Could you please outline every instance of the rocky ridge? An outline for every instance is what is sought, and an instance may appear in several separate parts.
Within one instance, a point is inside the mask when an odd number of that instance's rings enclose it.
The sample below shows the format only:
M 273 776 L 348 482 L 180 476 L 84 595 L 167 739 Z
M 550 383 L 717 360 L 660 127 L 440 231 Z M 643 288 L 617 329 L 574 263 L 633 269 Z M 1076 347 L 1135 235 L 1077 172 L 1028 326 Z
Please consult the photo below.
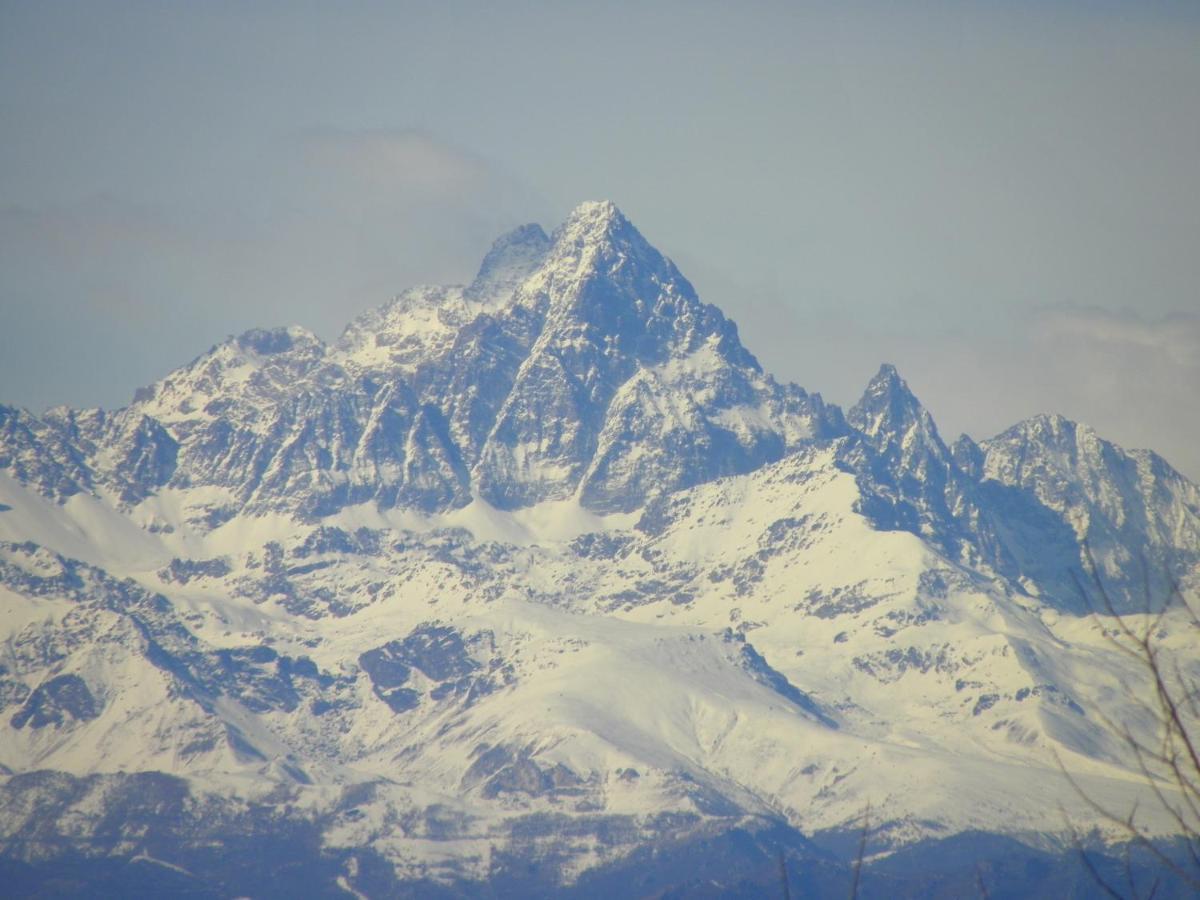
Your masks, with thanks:
M 90 859 L 190 859 L 200 845 L 183 833 L 153 847 L 133 823 L 105 832 L 138 777 L 184 822 L 201 815 L 245 829 L 237 809 L 254 809 L 260 837 L 286 819 L 335 864 L 334 882 L 468 886 L 538 860 L 548 885 L 581 884 L 646 846 L 681 847 L 741 832 L 782 837 L 796 859 L 824 860 L 809 838 L 851 828 L 867 802 L 888 810 L 873 839 L 885 856 L 957 833 L 1007 833 L 1044 849 L 1064 840 L 1053 796 L 1081 821 L 1101 825 L 1065 784 L 1056 757 L 1097 794 L 1121 805 L 1139 798 L 1139 768 L 1109 724 L 1141 713 L 1119 697 L 1140 676 L 1085 612 L 1105 601 L 1133 617 L 1164 602 L 1173 583 L 1194 592 L 1200 556 L 1200 491 L 1151 451 L 1125 451 L 1059 416 L 1036 417 L 986 441 L 948 444 L 895 369 L 885 365 L 847 414 L 800 388 L 775 382 L 741 343 L 736 329 L 609 203 L 582 204 L 552 235 L 527 225 L 499 239 L 470 286 L 417 288 L 358 318 L 329 346 L 302 328 L 256 330 L 228 340 L 138 394 L 121 411 L 0 409 L 0 767 L 0 836 L 8 857 L 30 866 L 80 820 L 100 830 L 69 846 Z M 1164 641 L 1192 666 L 1190 624 L 1168 616 Z M 1147 827 L 1169 835 L 1170 818 L 1147 813 Z

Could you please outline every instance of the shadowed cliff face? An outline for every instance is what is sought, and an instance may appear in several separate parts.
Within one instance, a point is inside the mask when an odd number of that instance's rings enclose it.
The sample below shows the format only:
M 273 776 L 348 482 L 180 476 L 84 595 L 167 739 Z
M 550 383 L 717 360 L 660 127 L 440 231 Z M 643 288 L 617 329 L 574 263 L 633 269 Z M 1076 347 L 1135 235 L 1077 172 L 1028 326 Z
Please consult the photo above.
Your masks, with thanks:
M 631 512 L 670 492 L 757 469 L 812 441 L 852 437 L 839 458 L 860 479 L 861 509 L 880 527 L 905 529 L 933 541 L 955 560 L 984 565 L 1069 609 L 1086 607 L 1075 584 L 1095 575 L 1082 550 L 1063 555 L 1071 543 L 1089 546 L 1119 609 L 1145 605 L 1141 563 L 1152 573 L 1151 603 L 1198 560 L 1197 489 L 1151 452 L 1127 453 L 1060 417 L 1034 418 L 979 446 L 965 437 L 948 449 L 929 414 L 891 365 L 884 365 L 846 417 L 815 394 L 771 380 L 741 343 L 735 325 L 697 297 L 691 285 L 610 202 L 584 203 L 550 236 L 532 224 L 498 238 L 470 287 L 418 287 L 353 321 L 333 347 L 297 327 L 254 331 L 230 339 L 138 394 L 130 406 L 116 412 L 53 410 L 40 420 L 21 410 L 0 409 L 0 468 L 56 501 L 97 490 L 130 507 L 163 490 L 217 489 L 206 515 L 212 527 L 241 512 L 278 512 L 315 519 L 361 503 L 433 513 L 466 507 L 475 496 L 504 511 L 572 498 L 598 513 Z
M 6 465 L 18 477 L 60 497 L 99 484 L 116 487 L 131 504 L 162 486 L 223 488 L 238 508 L 323 514 L 367 499 L 387 506 L 435 511 L 462 507 L 475 493 L 499 508 L 512 509 L 578 494 L 590 509 L 629 511 L 662 493 L 728 474 L 750 471 L 806 439 L 837 433 L 839 416 L 802 390 L 775 384 L 740 343 L 734 323 L 698 299 L 690 283 L 608 202 L 582 204 L 548 239 L 538 226 L 524 226 L 498 240 L 469 288 L 418 288 L 355 320 L 332 349 L 301 328 L 258 330 L 229 340 L 139 393 L 131 406 L 114 414 L 54 412 L 43 423 L 14 410 L 6 415 Z
M 1060 416 L 1035 417 L 990 440 L 947 443 L 896 369 L 885 364 L 847 414 L 764 373 L 729 322 L 610 203 L 584 203 L 553 233 L 528 225 L 498 239 L 470 286 L 416 287 L 351 323 L 333 346 L 296 327 L 253 331 L 226 341 L 144 390 L 123 410 L 0 411 L 0 780 L 0 837 L 14 878 L 45 879 L 48 852 L 68 871 L 126 885 L 132 866 L 201 883 L 263 885 L 245 874 L 251 856 L 215 860 L 208 849 L 221 828 L 281 867 L 297 864 L 276 837 L 289 834 L 313 880 L 372 893 L 503 890 L 599 896 L 656 859 L 645 889 L 689 892 L 701 882 L 754 893 L 780 850 L 818 887 L 844 874 L 844 865 L 799 835 L 851 833 L 868 798 L 889 797 L 873 837 L 884 856 L 979 831 L 1063 841 L 1060 802 L 1082 823 L 1095 820 L 1053 761 L 1078 760 L 1078 776 L 1117 805 L 1139 801 L 1139 769 L 1112 723 L 1140 721 L 1127 699 L 1139 673 L 1084 616 L 1090 584 L 1127 612 L 1159 600 L 1172 577 L 1194 586 L 1200 557 L 1200 493 L 1151 452 L 1126 452 Z M 1195 666 L 1190 625 L 1164 618 L 1164 650 Z M 987 844 L 1012 869 L 1047 861 L 1034 850 Z M 880 867 L 880 884 L 900 891 L 910 874 Z

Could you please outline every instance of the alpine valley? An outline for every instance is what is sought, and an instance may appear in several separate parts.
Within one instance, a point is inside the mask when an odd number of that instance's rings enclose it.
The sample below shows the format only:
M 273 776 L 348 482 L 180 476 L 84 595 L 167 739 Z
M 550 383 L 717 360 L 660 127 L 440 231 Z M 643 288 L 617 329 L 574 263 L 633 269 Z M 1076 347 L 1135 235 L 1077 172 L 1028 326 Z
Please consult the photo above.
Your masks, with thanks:
M 333 345 L 296 326 L 233 337 L 138 393 L 123 410 L 0 408 L 0 890 L 6 896 L 783 896 L 783 878 L 806 896 L 847 896 L 864 834 L 860 896 L 1094 896 L 1100 891 L 1087 867 L 1119 872 L 1125 835 L 1096 806 L 1128 814 L 1169 853 L 1178 825 L 1148 785 L 1172 802 L 1171 779 L 1143 771 L 1122 729 L 1153 733 L 1141 665 L 1114 645 L 1100 596 L 1135 625 L 1177 585 L 1187 597 L 1200 590 L 1200 490 L 1151 451 L 1122 449 L 1060 415 L 1035 416 L 988 440 L 947 442 L 896 370 L 885 364 L 849 411 L 766 374 L 721 313 L 608 202 L 581 204 L 553 234 L 526 225 L 497 240 L 470 286 L 417 287 L 352 322 Z M 1200 676 L 1200 634 L 1184 614 L 1166 613 L 1159 643 L 1185 674 Z M 1164 880 L 1159 897 L 1187 893 Z

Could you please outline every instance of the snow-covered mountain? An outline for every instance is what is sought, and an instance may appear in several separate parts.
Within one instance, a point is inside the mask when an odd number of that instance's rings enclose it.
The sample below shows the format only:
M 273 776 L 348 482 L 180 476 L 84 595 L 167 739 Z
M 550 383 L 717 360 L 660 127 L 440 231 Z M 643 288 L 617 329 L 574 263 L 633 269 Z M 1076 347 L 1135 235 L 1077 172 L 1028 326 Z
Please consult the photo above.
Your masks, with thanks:
M 1151 727 L 1135 695 L 1142 673 L 1086 611 L 1104 594 L 1134 622 L 1176 583 L 1194 592 L 1200 572 L 1200 490 L 1150 451 L 1125 451 L 1062 417 L 1037 417 L 979 444 L 964 436 L 950 447 L 897 371 L 885 365 L 848 413 L 765 373 L 729 321 L 609 203 L 586 203 L 549 236 L 532 224 L 499 239 L 470 286 L 418 287 L 355 320 L 331 346 L 298 326 L 233 337 L 139 393 L 121 411 L 0 409 L 0 839 L 9 876 L 36 879 L 48 866 L 122 883 L 129 870 L 150 871 L 168 893 L 190 885 L 284 894 L 298 854 L 321 866 L 327 892 L 575 892 L 600 896 L 637 878 L 638 894 L 689 884 L 706 858 L 719 885 L 784 851 L 815 885 L 838 884 L 837 837 L 874 810 L 873 852 L 881 859 L 975 833 L 1017 838 L 1030 854 L 1070 846 L 1069 824 L 1119 839 L 1061 771 L 1112 808 L 1129 809 L 1147 794 L 1143 774 L 1116 726 Z M 1188 672 L 1199 668 L 1193 626 L 1171 613 L 1162 622 L 1162 644 Z M 1151 803 L 1141 806 L 1144 828 L 1168 838 L 1178 824 Z M 260 885 L 253 867 L 272 857 L 286 860 Z M 246 855 L 212 849 L 235 839 Z

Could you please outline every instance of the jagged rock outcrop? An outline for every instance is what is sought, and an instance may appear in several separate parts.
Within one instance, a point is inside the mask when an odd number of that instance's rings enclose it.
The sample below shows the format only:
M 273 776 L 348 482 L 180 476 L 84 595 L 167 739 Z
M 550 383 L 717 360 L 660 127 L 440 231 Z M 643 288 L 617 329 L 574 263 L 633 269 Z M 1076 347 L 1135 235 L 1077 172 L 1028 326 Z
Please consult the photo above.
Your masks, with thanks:
M 213 834 L 236 835 L 247 869 L 295 877 L 299 846 L 317 892 L 539 895 L 592 878 L 599 897 L 627 887 L 639 861 L 673 859 L 687 872 L 719 850 L 713 882 L 738 854 L 824 861 L 801 833 L 856 844 L 863 807 L 886 797 L 870 858 L 979 834 L 1064 846 L 1062 808 L 1084 829 L 1105 825 L 1062 774 L 1128 809 L 1145 798 L 1141 765 L 1116 724 L 1153 729 L 1136 696 L 1145 671 L 1081 614 L 1107 601 L 1124 613 L 1200 584 L 1200 490 L 1149 451 L 1124 451 L 1062 417 L 1036 417 L 988 440 L 947 443 L 895 367 L 884 365 L 848 413 L 765 373 L 729 321 L 610 203 L 584 203 L 550 235 L 530 224 L 498 239 L 470 286 L 418 287 L 359 317 L 329 346 L 300 327 L 253 331 L 223 342 L 113 410 L 0 411 L 0 875 L 37 880 L 50 870 L 113 871 L 125 894 L 131 866 L 150 866 L 172 885 L 271 888 L 260 879 L 228 878 L 231 857 L 215 858 Z M 1197 678 L 1194 623 L 1169 609 L 1156 634 L 1173 663 Z M 1164 837 L 1178 824 L 1168 814 L 1139 813 Z M 673 870 L 645 890 L 684 885 Z

